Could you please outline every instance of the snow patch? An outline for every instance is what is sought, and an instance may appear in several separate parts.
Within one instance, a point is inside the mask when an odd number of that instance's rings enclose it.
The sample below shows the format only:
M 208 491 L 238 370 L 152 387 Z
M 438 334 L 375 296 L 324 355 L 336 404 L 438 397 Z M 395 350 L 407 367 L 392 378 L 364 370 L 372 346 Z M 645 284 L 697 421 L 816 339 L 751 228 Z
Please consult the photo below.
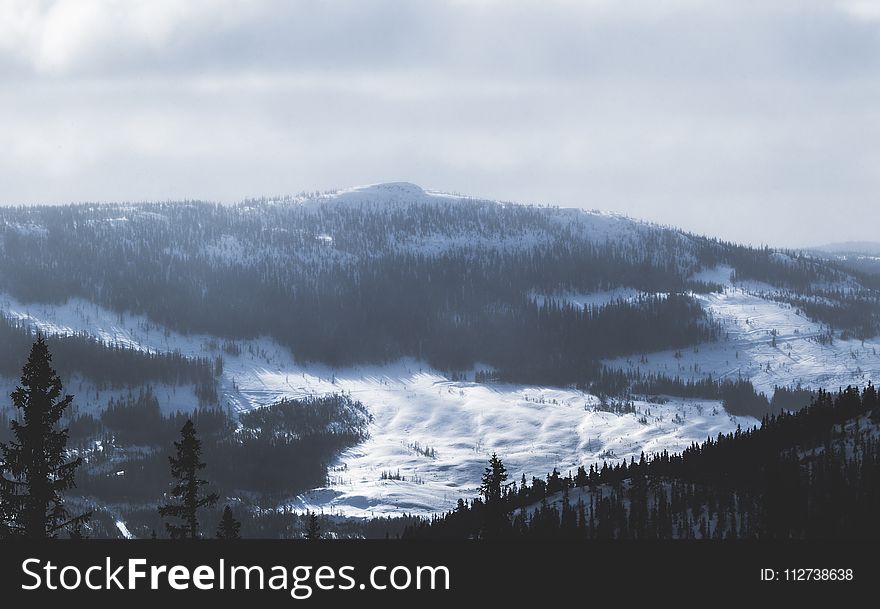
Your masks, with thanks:
M 769 300 L 738 287 L 726 287 L 722 293 L 693 295 L 703 308 L 722 328 L 722 335 L 718 342 L 702 344 L 695 348 L 648 353 L 644 358 L 625 357 L 605 360 L 605 364 L 612 368 L 652 373 L 695 380 L 711 377 L 715 379 L 750 379 L 757 389 L 772 397 L 774 386 L 802 386 L 832 390 L 850 385 L 864 385 L 870 380 L 880 378 L 880 339 L 864 340 L 834 338 L 831 344 L 825 343 L 826 328 L 812 321 L 793 306 Z

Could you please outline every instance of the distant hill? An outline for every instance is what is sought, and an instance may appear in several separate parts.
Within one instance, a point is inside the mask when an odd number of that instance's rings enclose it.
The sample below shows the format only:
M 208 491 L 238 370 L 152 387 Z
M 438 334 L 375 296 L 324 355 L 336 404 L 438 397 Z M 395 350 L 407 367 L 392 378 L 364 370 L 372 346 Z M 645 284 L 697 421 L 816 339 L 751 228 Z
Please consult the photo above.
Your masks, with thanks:
M 811 249 L 818 254 L 838 262 L 843 266 L 854 271 L 871 275 L 880 275 L 880 242 L 843 242 L 830 244 Z
M 833 243 L 811 248 L 812 251 L 836 254 L 859 254 L 869 256 L 880 256 L 880 242 L 874 242 L 856 241 L 854 242 L 845 242 Z

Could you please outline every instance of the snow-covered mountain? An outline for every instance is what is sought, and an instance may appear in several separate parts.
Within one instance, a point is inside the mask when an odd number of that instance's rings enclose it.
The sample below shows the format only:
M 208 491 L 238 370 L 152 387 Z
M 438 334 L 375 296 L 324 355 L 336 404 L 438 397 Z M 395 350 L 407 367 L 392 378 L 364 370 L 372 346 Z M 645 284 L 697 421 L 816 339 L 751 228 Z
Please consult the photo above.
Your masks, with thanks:
M 860 274 L 832 262 L 792 252 L 748 249 L 611 214 L 493 202 L 424 190 L 410 183 L 393 183 L 320 194 L 253 200 L 229 207 L 194 202 L 0 210 L 0 308 L 9 322 L 55 335 L 79 335 L 145 352 L 170 353 L 216 363 L 216 401 L 235 414 L 288 399 L 345 392 L 365 405 L 373 416 L 366 441 L 337 455 L 324 484 L 278 503 L 352 516 L 439 512 L 474 494 L 488 454 L 498 452 L 516 478 L 667 450 L 679 451 L 697 441 L 758 423 L 754 416 L 729 414 L 722 399 L 632 392 L 632 382 L 659 377 L 689 381 L 747 380 L 772 399 L 774 387 L 836 388 L 880 378 L 878 289 Z M 109 399 L 138 389 L 80 375 L 71 377 L 80 412 L 100 413 Z M 164 412 L 196 409 L 200 400 L 195 384 L 158 382 L 154 391 Z M 611 391 L 606 382 L 617 373 L 627 386 Z M 11 388 L 15 376 L 7 372 L 0 383 Z

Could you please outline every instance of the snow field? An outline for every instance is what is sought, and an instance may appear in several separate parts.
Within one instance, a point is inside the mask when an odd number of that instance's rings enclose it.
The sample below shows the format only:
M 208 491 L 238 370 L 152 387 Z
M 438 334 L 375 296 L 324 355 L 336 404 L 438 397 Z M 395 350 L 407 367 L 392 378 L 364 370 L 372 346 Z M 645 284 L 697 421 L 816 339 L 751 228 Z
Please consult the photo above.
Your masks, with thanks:
M 327 486 L 290 500 L 290 504 L 354 517 L 395 513 L 431 513 L 451 508 L 459 497 L 475 494 L 487 457 L 494 451 L 501 455 L 513 476 L 543 476 L 555 467 L 564 473 L 582 464 L 640 456 L 641 451 L 680 450 L 697 440 L 758 422 L 728 416 L 717 402 L 675 399 L 664 405 L 635 402 L 639 412 L 619 415 L 604 411 L 597 397 L 575 390 L 517 385 L 456 383 L 410 359 L 383 366 L 366 366 L 335 370 L 321 365 L 297 363 L 287 349 L 268 339 L 234 342 L 240 354 L 224 353 L 222 341 L 203 335 L 182 335 L 159 327 L 140 316 L 120 315 L 79 299 L 60 305 L 25 305 L 6 295 L 0 299 L 3 312 L 47 332 L 87 332 L 101 339 L 151 351 L 179 351 L 187 356 L 224 357 L 224 372 L 218 386 L 222 404 L 237 412 L 271 404 L 281 399 L 343 392 L 364 403 L 373 415 L 369 440 L 343 453 L 330 471 Z M 175 395 L 168 390 L 155 392 L 165 411 L 194 409 L 196 396 L 178 388 Z

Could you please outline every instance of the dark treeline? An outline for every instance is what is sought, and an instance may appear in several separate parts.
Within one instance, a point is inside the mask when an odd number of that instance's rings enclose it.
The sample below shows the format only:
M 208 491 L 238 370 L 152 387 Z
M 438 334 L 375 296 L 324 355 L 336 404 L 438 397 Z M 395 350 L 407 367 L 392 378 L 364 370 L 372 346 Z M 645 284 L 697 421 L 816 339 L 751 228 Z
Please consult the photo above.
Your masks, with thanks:
M 836 264 L 847 272 L 854 274 L 862 284 L 875 290 L 880 289 L 880 259 L 875 256 L 871 256 L 855 254 L 856 255 L 847 255 L 846 259 L 842 260 L 838 258 L 831 261 L 832 264 Z
M 824 259 L 812 256 L 799 252 L 777 251 L 768 247 L 760 248 L 752 248 L 730 245 L 726 249 L 724 259 L 735 268 L 735 280 L 753 280 L 767 283 L 776 287 L 803 292 L 811 291 L 816 284 L 836 282 L 846 280 L 846 274 L 836 267 L 827 263 Z
M 808 297 L 815 282 L 839 280 L 843 272 L 818 259 L 764 249 L 752 249 L 620 219 L 557 209 L 441 199 L 426 205 L 415 195 L 394 205 L 300 204 L 294 201 L 251 201 L 234 207 L 195 202 L 130 205 L 81 205 L 46 208 L 4 208 L 0 213 L 0 288 L 25 301 L 58 302 L 80 296 L 118 311 L 129 311 L 181 332 L 203 332 L 230 339 L 269 335 L 291 348 L 297 357 L 336 365 L 393 360 L 403 356 L 419 357 L 442 370 L 467 370 L 475 361 L 490 364 L 505 378 L 524 381 L 569 382 L 588 380 L 597 373 L 596 358 L 678 346 L 704 340 L 714 331 L 686 295 L 613 304 L 607 309 L 588 311 L 565 305 L 565 294 L 628 287 L 650 293 L 681 294 L 719 289 L 714 285 L 689 279 L 696 271 L 719 264 L 733 265 L 737 277 L 761 280 Z M 838 326 L 841 330 L 864 332 L 861 316 Z
M 778 410 L 763 393 L 758 393 L 749 379 L 723 379 L 717 380 L 710 378 L 695 380 L 683 380 L 677 377 L 673 378 L 662 375 L 651 375 L 637 379 L 632 386 L 632 392 L 647 395 L 666 395 L 690 398 L 721 400 L 726 411 L 734 416 L 751 416 L 759 419 L 771 412 Z M 808 402 L 797 405 L 801 408 Z
M 117 344 L 107 344 L 84 334 L 53 334 L 45 336 L 53 354 L 53 363 L 61 376 L 65 378 L 78 374 L 94 382 L 98 388 L 113 387 L 133 387 L 154 383 L 164 383 L 176 385 L 194 384 L 199 388 L 198 393 L 205 403 L 216 402 L 215 380 L 211 361 L 203 358 L 188 358 L 177 352 L 165 353 L 148 353 Z M 21 371 L 21 362 L 27 355 L 36 335 L 28 326 L 0 314 L 0 376 L 17 377 Z
M 584 308 L 548 299 L 540 305 L 532 301 L 525 302 L 520 310 L 505 308 L 474 316 L 459 316 L 453 324 L 441 324 L 427 334 L 433 352 L 425 358 L 440 369 L 462 370 L 481 362 L 489 363 L 496 368 L 495 378 L 502 381 L 567 384 L 594 380 L 600 358 L 632 353 L 683 347 L 718 338 L 718 329 L 710 323 L 697 303 L 688 296 L 672 294 L 668 296 L 642 297 L 633 302 L 619 301 L 596 307 Z M 422 346 L 420 355 L 425 356 L 426 347 Z
M 363 405 L 346 397 L 333 394 L 329 396 L 311 396 L 294 400 L 285 398 L 267 408 L 258 408 L 239 414 L 239 420 L 242 426 L 238 435 L 243 438 L 258 438 L 283 442 L 287 440 L 325 433 L 332 428 L 336 433 L 358 435 L 363 434 L 363 424 L 372 417 Z
M 798 385 L 794 387 L 785 387 L 775 386 L 773 396 L 771 402 L 771 412 L 777 413 L 781 411 L 798 411 L 814 402 L 818 395 L 817 391 Z
M 865 291 L 854 294 L 839 290 L 824 290 L 818 292 L 811 297 L 791 296 L 783 300 L 796 307 L 812 319 L 827 324 L 833 329 L 840 330 L 843 338 L 853 337 L 863 339 L 876 336 L 880 323 L 880 300 L 874 292 Z
M 93 437 L 105 439 L 102 450 L 90 456 L 88 464 L 77 473 L 77 492 L 106 504 L 123 503 L 149 503 L 159 499 L 167 487 L 167 459 L 172 443 L 187 420 L 193 421 L 202 443 L 202 457 L 210 466 L 210 479 L 217 491 L 230 495 L 253 495 L 266 502 L 286 498 L 326 482 L 327 468 L 340 451 L 364 440 L 370 415 L 362 404 L 342 394 L 297 400 L 286 400 L 242 415 L 238 429 L 223 411 L 215 408 L 202 408 L 190 413 L 163 414 L 155 397 L 147 391 L 135 397 L 112 401 L 101 417 L 101 429 Z
M 234 502 L 235 518 L 241 522 L 240 537 L 247 539 L 290 539 L 303 538 L 307 532 L 309 513 L 289 507 L 256 510 L 245 504 Z M 420 519 L 416 516 L 376 517 L 367 519 L 351 518 L 340 518 L 325 514 L 318 514 L 321 530 L 324 538 L 393 539 L 401 537 L 406 529 Z M 121 516 L 134 537 L 148 540 L 155 530 L 157 536 L 163 536 L 163 521 L 156 509 L 149 507 L 121 507 L 116 517 L 104 511 L 96 511 L 90 524 L 90 536 L 94 538 L 115 538 L 120 536 L 115 522 Z M 208 532 L 222 519 L 223 506 L 203 509 L 199 518 Z M 206 475 L 210 476 L 211 466 L 209 462 Z
M 749 416 L 759 419 L 770 413 L 777 413 L 781 410 L 798 410 L 810 404 L 816 392 L 800 387 L 775 387 L 771 398 L 756 389 L 750 380 L 744 378 L 726 379 L 703 378 L 694 380 L 654 373 L 645 375 L 639 371 L 627 371 L 616 369 L 603 368 L 592 383 L 580 385 L 581 389 L 587 390 L 601 397 L 641 395 L 651 402 L 667 396 L 721 401 L 725 410 L 734 416 Z M 489 374 L 483 373 L 478 378 L 488 378 Z
M 487 537 L 486 521 L 499 513 L 507 514 L 494 536 L 577 537 L 588 539 L 630 539 L 843 538 L 880 538 L 880 528 L 875 517 L 880 505 L 880 446 L 876 433 L 880 420 L 880 402 L 873 385 L 863 390 L 849 388 L 835 395 L 819 392 L 811 405 L 799 411 L 764 417 L 761 427 L 719 436 L 674 455 L 666 452 L 636 461 L 579 468 L 576 474 L 563 476 L 555 470 L 545 478 L 504 485 L 495 505 L 484 499 L 460 500 L 456 510 L 431 521 L 423 520 L 406 531 L 409 538 Z
M 231 433 L 234 427 L 225 412 L 216 408 L 200 408 L 191 413 L 176 412 L 165 415 L 162 411 L 158 400 L 149 387 L 139 391 L 137 395 L 117 399 L 112 397 L 100 415 L 101 433 L 109 434 L 113 442 L 118 445 L 163 446 L 170 444 L 170 439 L 174 438 L 187 419 L 191 419 L 196 423 L 201 434 L 211 438 Z

